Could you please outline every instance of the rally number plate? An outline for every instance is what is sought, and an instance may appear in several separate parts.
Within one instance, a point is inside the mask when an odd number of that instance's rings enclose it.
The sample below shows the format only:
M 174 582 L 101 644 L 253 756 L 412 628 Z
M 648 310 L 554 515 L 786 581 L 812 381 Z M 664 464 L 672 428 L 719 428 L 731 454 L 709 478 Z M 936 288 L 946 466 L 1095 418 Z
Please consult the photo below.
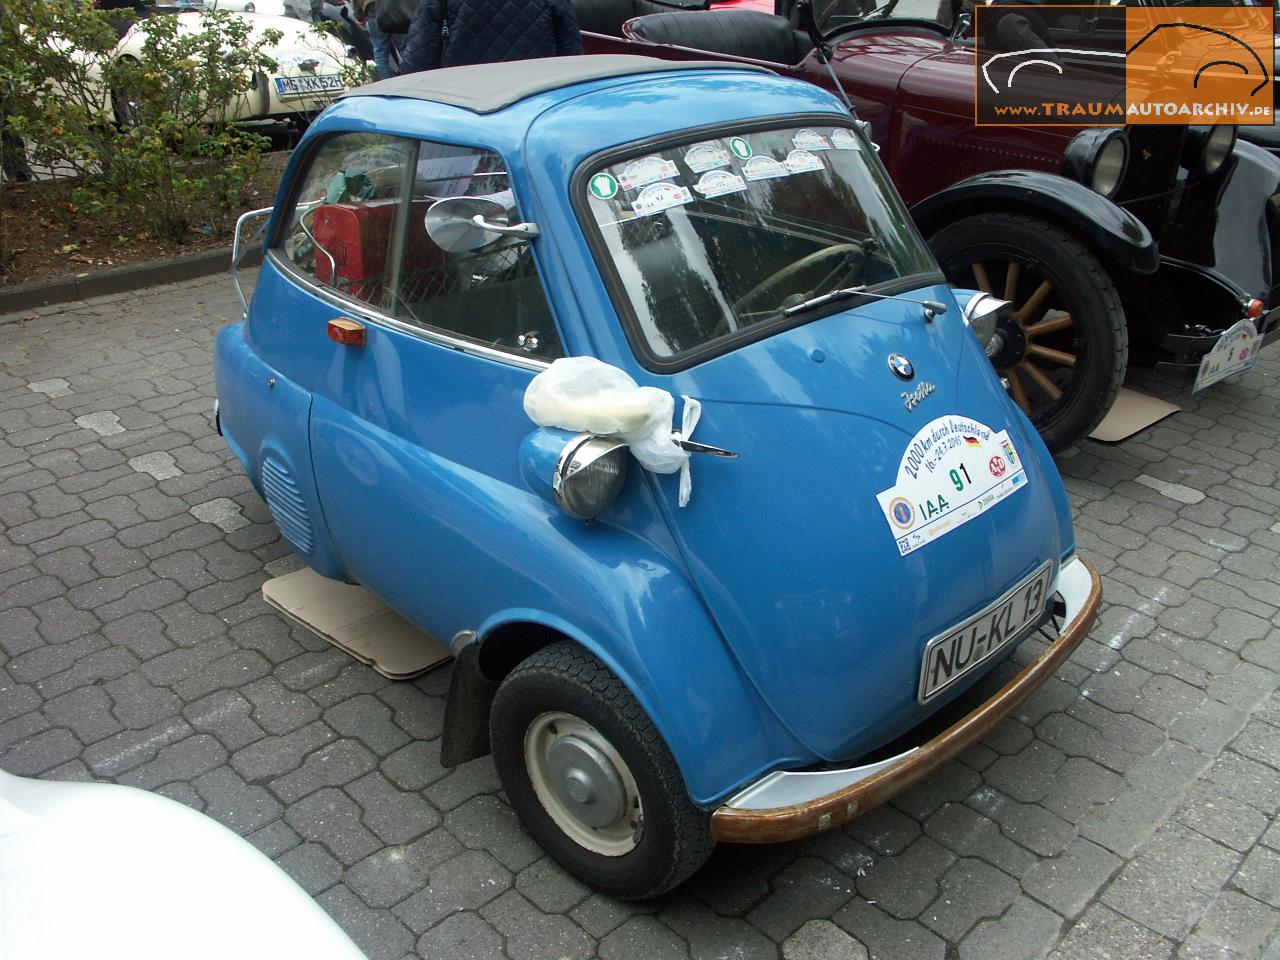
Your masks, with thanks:
M 274 77 L 277 93 L 282 96 L 293 96 L 317 93 L 326 93 L 341 92 L 343 88 L 341 75 L 306 75 L 302 76 Z
M 1230 376 L 1246 371 L 1255 365 L 1258 352 L 1262 344 L 1262 338 L 1251 320 L 1241 320 L 1225 332 L 1211 351 L 1202 358 L 1192 390 L 1197 392 Z
M 930 641 L 925 650 L 917 698 L 923 703 L 971 672 L 1008 645 L 1030 624 L 1038 620 L 1046 608 L 1052 565 L 1048 562 L 1002 597 L 971 618 Z

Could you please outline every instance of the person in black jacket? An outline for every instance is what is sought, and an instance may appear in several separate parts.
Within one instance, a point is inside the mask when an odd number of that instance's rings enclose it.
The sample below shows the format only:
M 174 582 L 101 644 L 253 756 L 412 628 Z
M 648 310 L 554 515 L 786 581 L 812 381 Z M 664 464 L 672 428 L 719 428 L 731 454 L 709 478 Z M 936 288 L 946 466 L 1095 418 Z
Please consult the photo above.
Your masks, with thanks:
M 401 59 L 401 74 L 439 67 L 582 54 L 583 48 L 575 14 L 569 0 L 420 0 L 408 33 L 407 46 Z

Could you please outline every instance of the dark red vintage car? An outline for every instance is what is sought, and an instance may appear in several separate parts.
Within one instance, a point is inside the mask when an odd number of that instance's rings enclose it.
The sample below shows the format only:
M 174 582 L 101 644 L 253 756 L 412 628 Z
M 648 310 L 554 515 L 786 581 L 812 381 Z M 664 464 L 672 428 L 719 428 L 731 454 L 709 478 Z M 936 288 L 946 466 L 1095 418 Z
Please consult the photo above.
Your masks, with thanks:
M 761 11 L 771 0 L 712 3 L 709 10 L 671 10 L 653 0 L 575 0 L 588 52 L 641 54 L 672 59 L 723 59 L 753 63 L 836 90 L 837 83 L 881 150 L 880 156 L 953 284 L 984 289 L 1012 302 L 987 350 L 1012 392 L 1053 449 L 1061 449 L 1089 432 L 1112 405 L 1130 359 L 1189 375 L 1232 326 L 1251 318 L 1267 342 L 1280 334 L 1280 161 L 1250 143 L 1237 142 L 1233 127 L 1136 126 L 1108 128 L 974 125 L 975 54 L 953 0 L 821 0 L 805 30 L 795 0 L 777 0 L 774 14 Z M 683 6 L 709 6 L 696 0 L 679 0 Z

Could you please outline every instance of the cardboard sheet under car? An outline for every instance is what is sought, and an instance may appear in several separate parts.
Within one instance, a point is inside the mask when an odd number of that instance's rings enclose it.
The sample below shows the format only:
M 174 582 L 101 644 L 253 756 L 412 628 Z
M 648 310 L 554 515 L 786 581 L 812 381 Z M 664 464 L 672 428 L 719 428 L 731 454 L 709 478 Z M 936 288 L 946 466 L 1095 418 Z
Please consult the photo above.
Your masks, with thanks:
M 265 600 L 290 618 L 391 679 L 410 679 L 448 660 L 451 654 L 442 644 L 402 618 L 365 589 L 323 577 L 308 567 L 265 582 L 262 589 Z
M 1094 431 L 1088 436 L 1092 439 L 1112 443 L 1124 440 L 1181 409 L 1174 404 L 1122 387 L 1111 409 Z

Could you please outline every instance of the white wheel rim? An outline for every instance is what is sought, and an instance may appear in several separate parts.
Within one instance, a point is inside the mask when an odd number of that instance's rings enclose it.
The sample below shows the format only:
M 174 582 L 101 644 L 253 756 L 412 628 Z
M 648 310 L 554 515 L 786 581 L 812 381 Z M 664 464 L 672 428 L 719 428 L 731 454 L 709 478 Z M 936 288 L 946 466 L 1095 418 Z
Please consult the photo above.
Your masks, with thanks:
M 532 786 L 543 807 L 559 829 L 578 845 L 594 853 L 610 857 L 622 856 L 634 850 L 643 825 L 643 810 L 635 780 L 628 766 L 608 740 L 589 723 L 564 712 L 547 712 L 536 717 L 527 728 L 524 741 L 524 758 Z M 557 781 L 550 758 L 552 748 L 567 738 L 585 744 L 606 758 L 621 787 L 623 798 L 621 815 L 605 826 L 596 827 L 585 823 L 561 796 L 566 784 Z

